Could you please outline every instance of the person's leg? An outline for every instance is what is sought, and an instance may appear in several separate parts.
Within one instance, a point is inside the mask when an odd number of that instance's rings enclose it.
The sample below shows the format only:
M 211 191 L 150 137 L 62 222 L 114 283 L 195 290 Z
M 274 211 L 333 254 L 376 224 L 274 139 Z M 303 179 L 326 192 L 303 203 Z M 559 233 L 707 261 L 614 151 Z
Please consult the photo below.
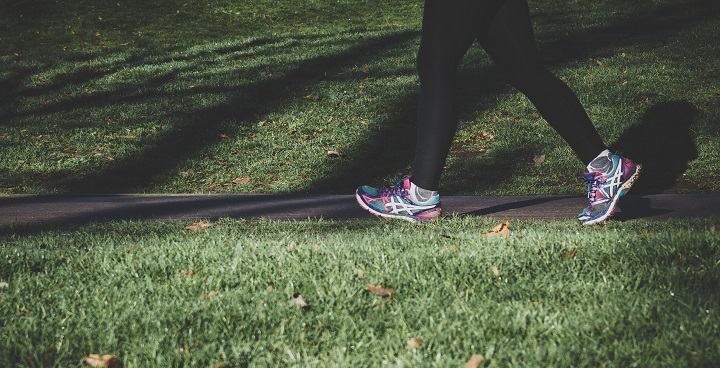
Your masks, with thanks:
M 531 23 L 527 0 L 507 0 L 494 16 L 487 32 L 479 37 L 481 43 L 499 69 L 507 76 L 512 84 L 528 97 L 548 123 L 553 127 L 570 146 L 586 166 L 607 148 L 574 92 L 562 81 L 552 74 L 542 65 L 536 45 Z
M 513 85 L 527 96 L 545 119 L 565 140 L 589 169 L 584 178 L 588 183 L 588 192 L 589 206 L 578 215 L 578 219 L 585 224 L 595 224 L 603 221 L 612 215 L 620 198 L 628 191 L 638 177 L 641 167 L 630 160 L 614 155 L 609 152 L 576 96 L 567 85 L 544 68 L 540 61 L 532 29 L 527 0 L 508 0 L 494 17 L 487 32 L 479 36 L 481 43 L 495 63 L 510 79 Z
M 415 156 L 411 180 L 415 185 L 428 190 L 437 190 L 445 161 L 457 127 L 457 113 L 455 87 L 456 72 L 459 62 L 482 30 L 488 27 L 493 14 L 502 2 L 497 0 L 488 1 L 458 0 L 425 0 L 420 47 L 417 60 L 417 65 L 421 86 L 418 109 Z
M 457 126 L 456 98 L 454 89 L 456 69 L 463 56 L 476 38 L 479 30 L 487 27 L 494 11 L 503 0 L 425 0 L 420 50 L 418 54 L 418 71 L 421 82 L 416 139 L 416 153 L 412 176 L 405 177 L 395 187 L 381 189 L 362 185 L 356 192 L 356 199 L 360 206 L 375 215 L 384 218 L 401 219 L 413 222 L 435 219 L 441 215 L 440 198 L 436 192 L 447 154 Z

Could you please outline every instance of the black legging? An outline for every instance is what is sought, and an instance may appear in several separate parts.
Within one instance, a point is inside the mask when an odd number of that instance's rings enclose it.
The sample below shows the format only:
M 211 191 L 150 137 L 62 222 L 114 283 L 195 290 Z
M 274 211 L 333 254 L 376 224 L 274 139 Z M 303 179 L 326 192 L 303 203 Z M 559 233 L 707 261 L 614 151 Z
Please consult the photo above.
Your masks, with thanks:
M 421 86 L 418 115 L 416 150 L 412 181 L 421 188 L 437 190 L 443 166 L 457 128 L 457 112 L 455 90 L 455 77 L 458 64 L 473 42 L 477 39 L 495 64 L 516 88 L 526 95 L 543 117 L 568 143 L 582 161 L 587 164 L 606 148 L 604 144 L 575 94 L 560 80 L 544 68 L 540 61 L 533 33 L 527 0 L 425 0 L 421 41 L 417 63 Z

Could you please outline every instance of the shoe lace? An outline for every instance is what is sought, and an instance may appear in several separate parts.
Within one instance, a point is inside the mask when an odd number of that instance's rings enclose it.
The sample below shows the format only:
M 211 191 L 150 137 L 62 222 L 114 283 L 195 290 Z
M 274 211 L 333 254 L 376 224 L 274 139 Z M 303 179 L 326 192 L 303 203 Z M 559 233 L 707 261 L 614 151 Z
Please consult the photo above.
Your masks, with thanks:
M 391 196 L 402 195 L 406 195 L 407 193 L 406 189 L 404 187 L 402 182 L 398 182 L 395 187 L 388 188 L 384 188 L 379 191 L 379 195 L 384 197 Z
M 589 181 L 589 183 L 587 195 L 590 205 L 594 204 L 597 200 L 597 192 L 600 188 L 603 182 L 603 178 L 601 175 L 597 175 L 595 178 L 587 180 Z

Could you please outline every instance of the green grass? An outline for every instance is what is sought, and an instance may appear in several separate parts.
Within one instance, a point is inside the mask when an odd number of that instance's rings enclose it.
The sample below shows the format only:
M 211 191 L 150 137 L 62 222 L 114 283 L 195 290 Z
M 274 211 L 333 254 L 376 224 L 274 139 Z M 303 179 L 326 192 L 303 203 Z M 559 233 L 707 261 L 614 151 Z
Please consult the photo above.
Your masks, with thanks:
M 240 2 L 85 2 L 61 3 L 7 2 L 0 5 L 0 100 L 0 147 L 0 194 L 72 193 L 211 193 L 256 192 L 350 193 L 360 184 L 390 184 L 411 170 L 416 97 L 418 90 L 415 61 L 422 4 L 417 1 L 339 1 L 330 3 L 306 0 L 302 2 L 266 1 Z M 537 0 L 531 2 L 538 42 L 547 65 L 576 91 L 604 139 L 612 148 L 645 164 L 646 170 L 635 191 L 641 193 L 678 192 L 717 192 L 720 172 L 720 138 L 717 127 L 720 77 L 718 4 L 712 1 L 672 0 L 631 3 L 612 0 L 567 3 Z M 461 124 L 440 189 L 446 194 L 577 194 L 583 191 L 581 163 L 522 95 L 508 86 L 479 47 L 471 50 L 460 69 Z M 543 164 L 532 162 L 535 155 L 547 156 Z M 236 178 L 249 178 L 243 184 L 233 184 Z
M 642 366 L 713 366 L 720 358 L 720 238 L 717 219 L 614 222 L 601 227 L 581 227 L 572 221 L 513 221 L 509 237 L 488 238 L 481 235 L 497 223 L 493 218 L 449 218 L 426 225 L 372 221 L 349 222 L 313 221 L 287 223 L 225 220 L 198 232 L 183 230 L 184 223 L 133 222 L 55 229 L 12 235 L 17 229 L 3 226 L 0 241 L 0 279 L 9 285 L 0 291 L 0 366 L 77 366 L 84 354 L 114 354 L 129 367 L 162 366 L 211 366 L 224 361 L 236 366 L 461 366 L 474 354 L 484 354 L 486 366 L 588 366 L 619 367 Z M 364 284 L 381 284 L 397 291 L 392 300 L 369 293 Z M 299 292 L 311 308 L 301 310 L 291 300 Z M 416 336 L 423 341 L 417 349 L 407 348 L 407 341 Z

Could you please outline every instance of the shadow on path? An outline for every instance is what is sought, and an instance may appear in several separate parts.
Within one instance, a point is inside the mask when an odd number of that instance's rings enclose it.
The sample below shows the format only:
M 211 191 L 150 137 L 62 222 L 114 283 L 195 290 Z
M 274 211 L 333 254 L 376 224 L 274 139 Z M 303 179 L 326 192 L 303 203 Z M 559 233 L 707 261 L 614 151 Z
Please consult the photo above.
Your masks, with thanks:
M 345 221 L 375 219 L 358 206 L 353 195 L 286 194 L 282 195 L 125 195 L 99 196 L 85 195 L 0 197 L 0 233 L 25 234 L 41 232 L 46 230 L 70 228 L 87 224 L 115 221 L 185 221 L 189 224 L 201 219 L 213 221 L 223 218 L 251 220 L 261 219 L 281 221 L 301 221 L 311 219 Z M 443 198 L 443 212 L 445 216 L 486 216 L 498 219 L 574 220 L 575 216 L 586 203 L 586 197 L 560 195 L 556 196 L 449 196 Z M 610 221 L 622 221 L 641 218 L 654 220 L 671 218 L 720 217 L 720 194 L 679 195 L 675 194 L 627 195 L 620 204 L 622 210 Z
M 632 189 L 632 194 L 646 194 L 665 193 L 672 188 L 683 187 L 682 175 L 687 170 L 689 162 L 696 158 L 698 153 L 696 145 L 690 134 L 691 127 L 695 122 L 698 112 L 696 108 L 690 103 L 685 101 L 675 101 L 656 104 L 646 111 L 639 124 L 625 131 L 612 148 L 622 154 L 642 164 L 643 168 L 639 179 Z

